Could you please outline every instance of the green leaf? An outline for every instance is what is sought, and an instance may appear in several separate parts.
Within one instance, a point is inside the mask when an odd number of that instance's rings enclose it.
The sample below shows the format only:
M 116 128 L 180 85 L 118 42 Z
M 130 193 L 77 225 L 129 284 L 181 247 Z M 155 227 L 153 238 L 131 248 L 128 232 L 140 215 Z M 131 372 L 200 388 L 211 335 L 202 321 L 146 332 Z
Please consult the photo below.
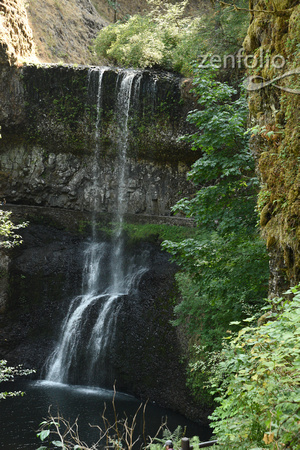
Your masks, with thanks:
M 42 440 L 42 441 L 46 439 L 50 434 L 50 430 L 42 430 L 41 432 L 36 435 Z
M 56 446 L 56 447 L 65 448 L 64 444 L 60 441 L 52 441 L 52 444 Z
M 252 322 L 257 320 L 257 318 L 255 317 L 251 317 L 249 318 L 243 319 L 243 322 Z

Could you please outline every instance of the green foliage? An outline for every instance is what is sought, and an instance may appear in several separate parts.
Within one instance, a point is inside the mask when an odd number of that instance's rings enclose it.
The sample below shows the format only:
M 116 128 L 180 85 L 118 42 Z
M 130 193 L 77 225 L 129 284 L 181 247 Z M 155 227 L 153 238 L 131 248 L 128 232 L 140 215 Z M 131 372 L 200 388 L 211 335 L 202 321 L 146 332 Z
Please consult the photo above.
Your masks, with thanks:
M 6 211 L 0 210 L 0 247 L 9 248 L 18 245 L 22 243 L 22 237 L 14 232 L 15 231 L 28 225 L 28 223 L 24 222 L 20 224 L 14 224 L 10 219 L 11 211 Z
M 235 90 L 228 85 L 214 80 L 214 71 L 207 69 L 201 70 L 195 64 L 194 93 L 197 97 L 200 108 L 189 113 L 188 121 L 196 126 L 196 132 L 183 138 L 190 141 L 194 150 L 201 149 L 204 155 L 193 165 L 188 177 L 201 187 L 192 199 L 182 199 L 173 208 L 174 212 L 180 212 L 195 219 L 199 227 L 196 238 L 177 242 L 165 241 L 163 245 L 172 255 L 174 260 L 189 274 L 198 289 L 198 295 L 187 296 L 185 301 L 176 308 L 180 322 L 188 319 L 190 333 L 197 332 L 207 320 L 219 325 L 220 335 L 208 327 L 202 341 L 213 343 L 219 341 L 224 328 L 232 320 L 243 317 L 259 305 L 266 291 L 267 267 L 267 255 L 255 229 L 256 217 L 255 212 L 257 179 L 254 175 L 254 164 L 245 133 L 246 106 L 243 99 L 232 100 Z M 179 280 L 183 281 L 182 275 Z
M 157 66 L 167 69 L 175 70 L 184 74 L 188 74 L 190 70 L 190 62 L 196 59 L 198 55 L 210 52 L 214 49 L 221 57 L 227 51 L 235 52 L 241 47 L 243 34 L 248 26 L 248 15 L 243 13 L 237 14 L 230 8 L 222 8 L 216 3 L 215 8 L 208 7 L 205 12 L 200 12 L 199 17 L 185 17 L 186 0 L 174 4 L 160 0 L 147 0 L 152 9 L 149 13 L 143 16 L 137 15 L 132 16 L 124 23 L 120 21 L 101 30 L 95 41 L 94 50 L 98 56 L 110 60 L 115 64 L 130 67 L 143 68 Z M 239 0 L 238 4 L 244 5 L 247 0 Z
M 167 427 L 163 429 L 162 438 L 157 438 L 159 437 L 154 438 L 150 445 L 148 446 L 149 450 L 162 450 L 166 447 L 164 447 L 166 440 L 170 440 L 174 443 L 173 444 L 175 450 L 180 449 L 181 445 L 181 440 L 184 436 L 185 438 L 186 429 L 184 429 L 179 425 L 172 433 Z
M 160 224 L 134 224 L 124 223 L 123 228 L 129 235 L 130 239 L 134 241 L 143 239 L 150 239 L 154 238 L 160 240 L 169 239 L 176 242 L 179 242 L 187 238 L 193 237 L 196 233 L 196 228 L 190 227 L 170 225 Z
M 208 9 L 201 16 L 200 22 L 201 30 L 201 44 L 202 54 L 212 52 L 221 56 L 230 54 L 234 55 L 242 46 L 249 26 L 250 16 L 249 12 L 245 11 L 238 11 L 232 6 L 227 6 L 220 0 L 216 0 L 212 11 Z M 232 5 L 243 8 L 248 9 L 249 5 L 249 0 L 234 0 L 229 2 Z
M 163 246 L 182 269 L 181 273 L 177 275 L 177 281 L 184 300 L 174 308 L 177 318 L 173 324 L 183 326 L 190 337 L 190 361 L 192 365 L 188 374 L 188 382 L 198 399 L 202 399 L 208 395 L 203 392 L 203 385 L 209 376 L 213 353 L 221 348 L 222 339 L 232 321 L 240 321 L 259 310 L 267 293 L 268 261 L 264 243 L 260 239 L 256 229 L 256 216 L 255 209 L 258 183 L 254 173 L 254 162 L 248 146 L 248 139 L 245 134 L 247 110 L 243 96 L 238 98 L 234 89 L 227 84 L 215 80 L 215 72 L 211 68 L 201 69 L 194 64 L 194 93 L 200 107 L 189 113 L 188 120 L 195 128 L 195 132 L 183 138 L 191 143 L 193 150 L 202 150 L 203 156 L 193 165 L 188 177 L 200 188 L 192 199 L 183 198 L 172 208 L 175 213 L 179 212 L 194 218 L 198 226 L 196 237 L 178 242 L 164 241 Z M 195 371 L 195 364 L 201 364 L 202 370 Z
M 253 228 L 255 217 L 253 213 L 256 201 L 256 189 L 258 182 L 254 174 L 254 161 L 248 146 L 248 139 L 245 133 L 247 110 L 247 105 L 244 95 L 234 101 L 234 97 L 237 93 L 234 88 L 224 83 L 215 80 L 216 71 L 211 68 L 199 69 L 196 63 L 193 67 L 194 79 L 194 87 L 193 92 L 197 99 L 200 108 L 189 113 L 187 120 L 197 128 L 195 132 L 182 138 L 191 143 L 192 149 L 204 151 L 202 157 L 196 161 L 187 177 L 197 185 L 202 185 L 200 189 L 192 200 L 183 199 L 173 207 L 174 212 L 184 212 L 187 216 L 194 217 L 198 224 L 204 225 L 210 229 L 217 229 L 219 233 L 237 232 L 237 228 L 242 229 L 249 227 Z
M 151 0 L 147 0 L 154 8 L 150 13 L 144 16 L 137 15 L 131 16 L 126 23 L 118 23 L 107 27 L 101 30 L 95 42 L 95 48 L 96 54 L 110 59 L 114 62 L 124 66 L 143 67 L 151 67 L 155 65 L 161 65 L 167 68 L 171 68 L 172 64 L 172 51 L 180 41 L 187 23 L 186 19 L 182 18 L 183 13 L 187 0 L 175 5 L 168 3 L 159 4 L 162 2 Z M 159 9 L 160 5 L 163 9 L 162 13 Z
M 162 438 L 157 437 L 153 439 L 151 443 L 144 448 L 151 450 L 165 450 L 165 443 L 167 440 L 171 440 L 173 444 L 173 449 L 177 450 L 181 449 L 181 441 L 186 435 L 186 428 L 183 429 L 182 426 L 179 425 L 172 433 L 167 427 L 163 429 Z M 199 446 L 200 440 L 198 436 L 189 437 L 189 442 L 191 447 L 196 448 Z
M 29 375 L 29 374 L 34 372 L 34 370 L 26 369 L 22 369 L 21 366 L 15 367 L 13 367 L 7 366 L 7 361 L 5 360 L 0 360 L 0 382 L 14 381 L 14 377 L 17 376 Z M 20 395 L 23 395 L 24 393 L 20 391 L 15 391 L 11 392 L 3 391 L 5 392 L 0 392 L 0 401 L 1 399 L 5 399 L 8 397 L 12 397 Z
M 175 325 L 186 323 L 187 330 L 191 336 L 197 334 L 203 345 L 207 346 L 207 350 L 217 349 L 229 323 L 233 320 L 241 320 L 259 309 L 263 304 L 263 298 L 266 292 L 268 261 L 264 243 L 260 240 L 258 236 L 232 233 L 224 238 L 215 232 L 199 234 L 199 239 L 190 239 L 177 243 L 168 242 L 164 244 L 172 255 L 174 260 L 184 267 L 185 271 L 177 275 L 177 280 L 185 300 L 175 307 L 177 318 Z M 201 339 L 198 335 L 201 329 Z
M 146 241 L 146 240 L 153 241 L 171 240 L 175 242 L 179 242 L 185 239 L 194 237 L 198 233 L 195 227 L 160 224 L 142 223 L 144 224 L 123 222 L 122 229 L 129 239 L 129 241 L 134 243 L 141 240 Z M 119 223 L 115 222 L 111 222 L 104 225 L 103 222 L 96 222 L 96 230 L 103 233 L 108 236 L 113 236 L 115 229 L 119 227 Z M 81 221 L 79 225 L 79 232 L 83 233 L 93 224 L 89 221 Z
M 212 399 L 208 392 L 202 388 L 210 376 L 210 361 L 221 347 L 221 342 L 232 320 L 241 320 L 259 310 L 264 303 L 263 299 L 267 292 L 268 260 L 265 245 L 257 235 L 233 234 L 225 239 L 215 232 L 209 233 L 205 232 L 197 239 L 190 239 L 179 243 L 171 242 L 164 243 L 174 259 L 185 270 L 177 274 L 176 278 L 183 300 L 175 308 L 176 319 L 173 324 L 184 328 L 190 339 L 191 344 L 189 354 L 188 384 L 197 400 L 208 405 L 212 405 Z M 201 370 L 194 371 L 194 364 L 201 364 Z M 197 343 L 196 347 L 191 345 Z
M 300 338 L 300 293 L 299 286 L 287 292 L 289 294 L 293 293 L 293 299 L 277 298 L 269 301 L 270 305 L 264 309 L 268 311 L 264 317 L 267 322 L 259 321 L 257 326 L 251 325 L 258 317 L 253 317 L 246 320 L 250 325 L 241 329 L 237 336 L 232 336 L 228 343 L 224 343 L 224 348 L 221 354 L 221 361 L 216 366 L 210 383 L 214 393 L 217 392 L 219 405 L 211 416 L 212 425 L 222 448 L 244 450 L 255 449 L 267 449 L 290 448 L 295 450 L 300 449 Z
M 206 346 L 194 344 L 190 350 L 188 370 L 189 370 L 188 374 L 187 385 L 190 389 L 198 403 L 204 405 L 212 411 L 216 406 L 213 396 L 206 387 L 212 375 L 212 372 L 215 366 L 219 362 L 220 356 L 220 350 L 212 351 L 208 352 Z

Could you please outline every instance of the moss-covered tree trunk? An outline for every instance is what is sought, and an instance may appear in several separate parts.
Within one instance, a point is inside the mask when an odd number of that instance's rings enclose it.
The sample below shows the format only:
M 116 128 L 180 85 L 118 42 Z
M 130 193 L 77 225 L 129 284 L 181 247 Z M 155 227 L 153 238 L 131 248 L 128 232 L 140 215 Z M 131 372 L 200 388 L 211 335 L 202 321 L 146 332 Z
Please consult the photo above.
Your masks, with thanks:
M 300 68 L 300 6 L 298 0 L 284 0 L 264 1 L 260 0 L 252 2 L 254 11 L 244 46 L 247 54 L 256 56 L 256 68 L 248 69 L 248 76 L 260 76 L 252 82 L 268 81 L 280 76 L 276 82 L 249 93 L 249 102 L 251 127 L 256 126 L 256 133 L 252 135 L 251 143 L 262 183 L 258 201 L 258 209 L 260 213 L 260 222 L 270 255 L 271 276 L 270 283 L 270 295 L 278 295 L 289 285 L 294 285 L 300 282 L 300 200 L 299 196 L 300 184 L 299 164 L 300 150 L 300 129 L 299 125 L 300 103 L 300 73 L 283 77 L 282 75 Z M 297 89 L 299 93 L 290 92 Z

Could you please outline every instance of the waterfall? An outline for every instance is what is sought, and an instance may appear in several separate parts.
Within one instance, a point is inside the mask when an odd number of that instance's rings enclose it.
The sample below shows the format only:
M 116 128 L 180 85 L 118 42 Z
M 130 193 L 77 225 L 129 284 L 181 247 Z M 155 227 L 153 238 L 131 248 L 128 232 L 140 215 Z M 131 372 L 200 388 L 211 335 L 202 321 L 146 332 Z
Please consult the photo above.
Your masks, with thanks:
M 140 86 L 141 74 L 135 71 L 120 71 L 116 84 L 116 116 L 117 134 L 116 145 L 118 153 L 116 166 L 118 183 L 116 199 L 116 210 L 114 220 L 114 232 L 112 242 L 97 242 L 95 230 L 95 217 L 93 227 L 92 238 L 84 253 L 84 260 L 82 294 L 75 297 L 71 302 L 62 326 L 58 344 L 46 362 L 46 380 L 56 382 L 78 384 L 108 384 L 113 382 L 110 377 L 109 358 L 109 351 L 112 344 L 119 311 L 125 298 L 130 295 L 136 295 L 140 278 L 147 269 L 147 253 L 126 258 L 126 264 L 124 264 L 124 244 L 122 236 L 122 227 L 124 215 L 126 208 L 126 198 L 128 179 L 127 149 L 128 145 L 128 125 L 131 103 L 138 95 Z M 98 75 L 97 102 L 97 115 L 95 127 L 96 144 L 90 193 L 93 197 L 94 210 L 97 209 L 99 191 L 98 186 L 98 154 L 101 149 L 100 144 L 101 109 L 103 82 L 106 68 L 91 70 L 88 76 L 88 90 L 92 89 L 90 84 L 95 84 L 95 71 Z
M 99 176 L 100 167 L 99 166 L 100 138 L 100 130 L 102 111 L 102 99 L 103 77 L 108 68 L 106 67 L 101 67 L 99 68 L 93 68 L 89 70 L 87 83 L 88 85 L 88 95 L 92 100 L 96 92 L 96 110 L 95 133 L 95 149 L 91 169 L 91 182 L 89 191 L 86 194 L 86 201 L 90 204 L 93 211 L 95 212 L 99 210 L 100 195 Z M 92 232 L 93 240 L 95 237 L 95 216 L 92 222 Z
M 124 260 L 123 255 L 123 242 L 121 234 L 124 215 L 126 208 L 126 198 L 128 175 L 126 172 L 129 168 L 126 162 L 128 139 L 128 124 L 130 103 L 134 80 L 138 81 L 137 85 L 139 88 L 140 82 L 140 74 L 134 71 L 129 71 L 124 74 L 120 74 L 117 82 L 117 86 L 121 83 L 118 92 L 116 105 L 117 107 L 117 140 L 118 160 L 117 164 L 118 182 L 118 186 L 116 200 L 116 205 L 114 239 L 114 251 L 111 260 L 112 286 L 114 291 L 119 291 L 121 287 L 120 284 L 124 278 L 123 267 Z M 137 91 L 134 92 L 136 97 Z

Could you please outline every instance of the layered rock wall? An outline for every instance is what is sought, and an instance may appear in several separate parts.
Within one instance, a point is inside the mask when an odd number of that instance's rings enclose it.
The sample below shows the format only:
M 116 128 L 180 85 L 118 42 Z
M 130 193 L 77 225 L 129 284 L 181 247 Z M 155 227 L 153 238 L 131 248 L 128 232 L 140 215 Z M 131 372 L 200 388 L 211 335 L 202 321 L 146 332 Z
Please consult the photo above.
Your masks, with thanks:
M 126 75 L 127 71 L 111 69 L 104 70 L 102 84 L 99 89 L 100 68 L 55 66 L 28 66 L 21 69 L 12 68 L 3 70 L 0 78 L 2 99 L 0 113 L 3 138 L 0 143 L 0 195 L 6 197 L 9 203 L 14 203 L 86 210 L 95 210 L 93 175 L 94 167 L 98 166 L 97 196 L 99 200 L 96 205 L 97 212 L 113 212 L 116 207 L 119 181 L 117 167 L 119 155 L 117 99 L 120 79 Z M 197 156 L 184 144 L 177 142 L 177 138 L 186 131 L 185 119 L 188 106 L 181 100 L 180 79 L 169 74 L 145 71 L 136 73 L 136 84 L 132 93 L 128 122 L 126 178 L 127 177 L 126 212 L 136 214 L 170 215 L 170 208 L 182 195 L 192 195 L 193 187 L 186 179 L 186 172 Z M 97 105 L 101 93 L 101 106 Z

